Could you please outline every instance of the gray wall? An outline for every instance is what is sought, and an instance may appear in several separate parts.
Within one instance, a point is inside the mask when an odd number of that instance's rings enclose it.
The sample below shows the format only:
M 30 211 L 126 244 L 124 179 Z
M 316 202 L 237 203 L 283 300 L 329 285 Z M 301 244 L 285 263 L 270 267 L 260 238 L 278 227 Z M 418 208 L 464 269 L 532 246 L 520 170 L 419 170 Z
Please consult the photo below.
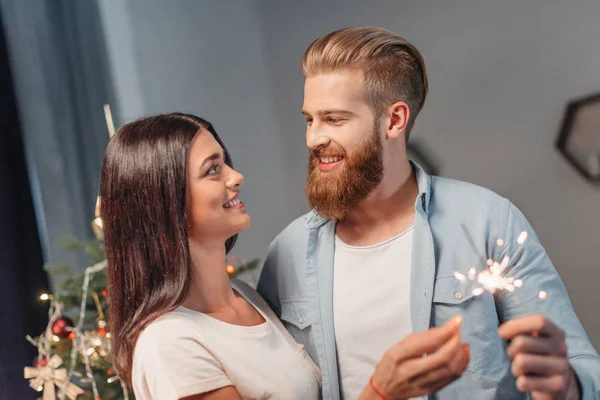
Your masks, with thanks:
M 553 146 L 566 100 L 600 90 L 600 23 L 600 4 L 597 0 L 565 2 L 551 1 L 427 1 L 413 2 L 387 1 L 368 2 L 360 1 L 210 1 L 108 0 L 101 2 L 120 111 L 125 121 L 144 114 L 174 110 L 195 112 L 213 121 L 232 151 L 234 160 L 247 179 L 241 194 L 254 220 L 251 229 L 243 234 L 235 253 L 245 258 L 263 257 L 268 243 L 287 223 L 307 209 L 303 193 L 307 156 L 304 143 L 304 124 L 300 114 L 303 81 L 299 68 L 300 57 L 310 41 L 329 31 L 349 25 L 380 25 L 402 34 L 423 50 L 430 74 L 431 94 L 412 135 L 426 143 L 441 168 L 442 175 L 481 184 L 511 199 L 526 214 L 546 247 L 568 289 L 577 312 L 596 347 L 600 349 L 599 289 L 600 227 L 600 189 L 589 185 L 558 155 Z

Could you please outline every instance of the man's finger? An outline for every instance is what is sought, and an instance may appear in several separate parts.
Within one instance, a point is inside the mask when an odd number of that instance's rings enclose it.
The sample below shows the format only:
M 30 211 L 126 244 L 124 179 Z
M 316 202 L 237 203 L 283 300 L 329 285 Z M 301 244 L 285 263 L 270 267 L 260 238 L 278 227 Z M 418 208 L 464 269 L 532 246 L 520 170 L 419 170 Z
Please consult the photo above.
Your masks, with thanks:
M 564 339 L 564 334 L 563 330 L 542 315 L 533 315 L 511 320 L 503 324 L 499 328 L 498 333 L 504 340 L 509 340 L 519 335 L 529 335 L 538 336 L 557 337 L 560 339 Z
M 560 342 L 560 344 L 556 344 L 556 341 L 545 337 L 535 337 L 527 335 L 520 335 L 513 338 L 507 349 L 507 354 L 510 359 L 512 359 L 519 353 L 546 355 L 567 356 L 567 348 L 565 342 Z
M 524 392 L 541 392 L 545 394 L 555 395 L 564 391 L 567 383 L 564 377 L 565 376 L 556 375 L 549 377 L 527 376 L 520 376 L 515 383 L 519 391 Z
M 511 366 L 511 370 L 514 376 L 532 375 L 547 376 L 558 374 L 561 375 L 565 374 L 569 367 L 568 361 L 562 357 L 547 356 L 519 353 L 514 358 Z
M 449 365 L 461 355 L 461 349 L 460 342 L 461 338 L 459 330 L 453 336 L 436 351 L 428 356 L 406 361 L 406 369 L 407 373 L 406 377 L 410 380 L 419 376 L 443 367 L 448 370 Z M 437 376 L 436 380 L 442 378 Z
M 426 331 L 413 334 L 410 335 L 395 345 L 391 350 L 398 362 L 404 360 L 417 357 L 434 352 L 450 339 L 458 330 L 463 320 L 461 316 L 457 316 L 452 318 L 440 327 L 432 328 Z
M 423 389 L 419 395 L 429 395 L 433 394 L 437 392 L 451 383 L 457 379 L 454 378 L 448 378 L 435 382 L 431 383 L 426 386 L 423 387 Z
M 469 361 L 469 344 L 464 344 L 459 347 L 458 353 L 454 354 L 454 358 L 450 365 L 443 365 L 433 370 L 426 371 L 426 372 L 417 376 L 411 380 L 411 383 L 419 387 L 428 387 L 437 383 L 437 382 L 450 380 L 450 382 L 457 379 L 461 376 Z

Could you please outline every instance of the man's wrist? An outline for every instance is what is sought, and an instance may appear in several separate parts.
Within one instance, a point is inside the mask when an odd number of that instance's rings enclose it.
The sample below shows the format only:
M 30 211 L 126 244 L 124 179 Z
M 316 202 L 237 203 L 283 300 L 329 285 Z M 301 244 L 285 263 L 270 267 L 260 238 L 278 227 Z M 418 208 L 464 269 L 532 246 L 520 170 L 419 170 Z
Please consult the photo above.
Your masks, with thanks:
M 380 399 L 377 395 L 372 389 L 369 385 L 368 385 L 363 388 L 363 389 L 360 395 L 359 396 L 358 400 L 380 400 Z
M 371 377 L 368 384 L 364 387 L 358 399 L 359 400 L 387 400 L 387 398 L 374 386 L 372 377 Z

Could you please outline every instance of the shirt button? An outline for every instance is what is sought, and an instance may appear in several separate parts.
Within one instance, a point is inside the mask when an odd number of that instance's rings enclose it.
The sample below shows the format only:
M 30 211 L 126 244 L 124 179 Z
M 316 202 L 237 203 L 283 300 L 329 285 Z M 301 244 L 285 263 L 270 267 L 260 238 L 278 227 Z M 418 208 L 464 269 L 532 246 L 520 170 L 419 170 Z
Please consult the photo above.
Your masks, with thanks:
M 299 323 L 303 323 L 304 319 L 303 320 L 303 316 L 299 316 L 298 321 Z
M 455 292 L 454 293 L 454 298 L 459 300 L 463 298 L 463 293 L 458 291 L 457 291 Z

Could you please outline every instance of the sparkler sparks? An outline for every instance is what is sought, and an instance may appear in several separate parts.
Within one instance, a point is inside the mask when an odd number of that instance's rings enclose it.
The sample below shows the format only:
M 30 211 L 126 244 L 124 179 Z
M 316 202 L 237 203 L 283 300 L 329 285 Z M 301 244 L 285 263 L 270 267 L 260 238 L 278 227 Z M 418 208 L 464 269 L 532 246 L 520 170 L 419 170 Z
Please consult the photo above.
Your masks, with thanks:
M 462 283 L 467 283 L 467 276 L 470 281 L 476 281 L 482 286 L 473 289 L 472 294 L 475 296 L 481 296 L 486 290 L 493 294 L 499 290 L 505 290 L 510 292 L 514 292 L 516 288 L 523 287 L 523 280 L 510 277 L 506 277 L 504 273 L 510 262 L 510 257 L 506 256 L 500 262 L 489 259 L 487 261 L 488 268 L 478 273 L 474 266 L 470 268 L 466 276 L 458 271 L 454 272 L 454 277 Z M 528 236 L 528 232 L 524 231 L 517 237 L 517 242 L 520 246 L 525 242 Z M 545 299 L 548 294 L 544 291 L 540 291 L 538 298 Z M 500 238 L 495 242 L 499 246 L 504 246 L 505 240 Z
M 455 278 L 461 282 L 461 283 L 465 283 L 466 281 L 466 276 L 457 271 L 455 271 L 454 274 Z
M 477 271 L 476 271 L 475 267 L 471 267 L 468 273 L 469 279 L 474 280 L 476 276 Z
M 521 245 L 524 243 L 528 236 L 528 233 L 526 231 L 522 231 L 517 240 L 517 242 L 520 246 Z

